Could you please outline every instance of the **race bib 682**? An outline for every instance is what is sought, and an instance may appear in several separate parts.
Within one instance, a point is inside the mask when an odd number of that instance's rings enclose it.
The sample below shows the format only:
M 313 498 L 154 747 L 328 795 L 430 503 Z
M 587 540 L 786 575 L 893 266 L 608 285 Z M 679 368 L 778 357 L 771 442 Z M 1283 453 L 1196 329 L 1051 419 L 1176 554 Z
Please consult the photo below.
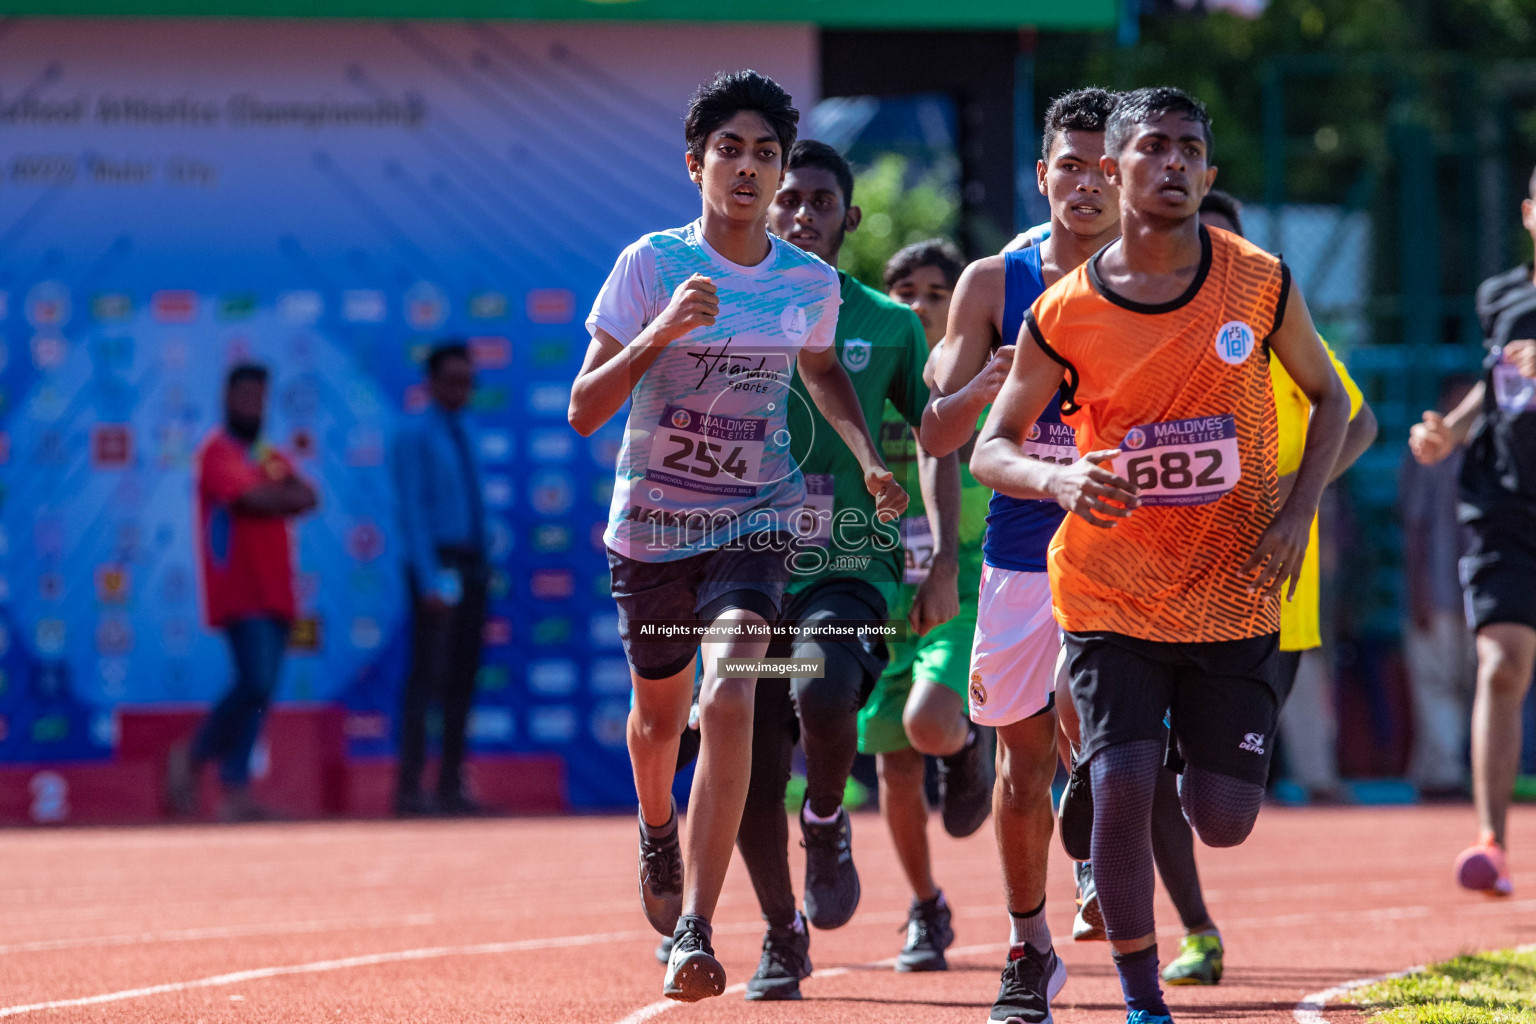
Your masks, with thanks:
M 1227 414 L 1139 425 L 1127 432 L 1120 446 L 1124 453 L 1121 473 L 1138 489 L 1142 505 L 1195 505 L 1216 501 L 1236 485 L 1241 475 L 1238 441 L 1234 415 Z

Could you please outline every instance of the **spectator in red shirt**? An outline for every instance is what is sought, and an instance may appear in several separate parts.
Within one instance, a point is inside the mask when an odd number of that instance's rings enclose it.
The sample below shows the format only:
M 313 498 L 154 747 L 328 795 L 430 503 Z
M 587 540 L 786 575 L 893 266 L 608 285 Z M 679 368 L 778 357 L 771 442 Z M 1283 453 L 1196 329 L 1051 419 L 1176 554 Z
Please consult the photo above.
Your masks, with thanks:
M 314 509 L 318 501 L 314 488 L 298 476 L 288 459 L 260 439 L 269 372 L 260 365 L 240 364 L 229 372 L 224 398 L 225 425 L 210 432 L 198 456 L 197 487 L 198 538 L 205 609 L 209 626 L 226 632 L 235 672 L 233 683 L 200 726 L 190 744 L 180 744 L 171 751 L 167 782 L 172 809 L 187 814 L 196 812 L 198 778 L 203 765 L 217 761 L 224 800 L 219 815 L 227 821 L 251 820 L 266 816 L 249 794 L 249 761 L 279 672 L 289 630 L 296 613 L 288 519 Z

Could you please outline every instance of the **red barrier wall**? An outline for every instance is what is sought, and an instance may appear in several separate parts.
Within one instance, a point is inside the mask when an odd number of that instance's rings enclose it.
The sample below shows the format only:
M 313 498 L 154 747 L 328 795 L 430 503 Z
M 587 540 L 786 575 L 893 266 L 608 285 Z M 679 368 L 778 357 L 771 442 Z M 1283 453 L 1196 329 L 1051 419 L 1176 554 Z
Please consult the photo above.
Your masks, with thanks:
M 206 710 L 196 705 L 125 709 L 118 714 L 116 754 L 111 761 L 89 764 L 12 766 L 0 769 L 0 825 L 39 824 L 135 824 L 172 819 L 164 795 L 167 753 L 175 742 L 190 737 Z M 350 759 L 346 756 L 345 709 L 327 705 L 288 705 L 270 712 L 253 759 L 252 794 L 259 803 L 283 818 L 380 817 L 391 813 L 396 765 L 392 759 Z M 496 755 L 473 758 L 467 769 L 469 792 L 492 811 L 511 814 L 567 812 L 568 806 L 563 764 L 553 755 Z M 219 790 L 212 767 L 204 773 L 201 792 L 202 817 L 211 821 L 218 805 Z

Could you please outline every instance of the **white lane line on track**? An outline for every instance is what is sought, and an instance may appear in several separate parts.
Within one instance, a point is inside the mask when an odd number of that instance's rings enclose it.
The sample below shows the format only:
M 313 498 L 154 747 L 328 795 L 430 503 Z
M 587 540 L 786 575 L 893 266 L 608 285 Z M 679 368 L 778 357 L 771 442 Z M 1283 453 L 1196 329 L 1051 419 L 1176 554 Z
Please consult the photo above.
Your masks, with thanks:
M 643 940 L 655 936 L 654 931 L 628 931 L 456 946 L 431 947 L 238 971 L 186 981 L 165 983 L 90 996 L 0 1007 L 0 1019 L 47 1010 L 104 1004 L 196 989 L 220 987 L 289 975 L 321 973 L 400 962 L 418 961 L 459 956 L 492 955 Z M 1294 1010 L 1297 1024 L 1329 1024 L 1320 1012 L 1330 1000 L 1353 988 L 1398 975 L 1385 975 L 1351 982 L 1306 997 Z M 668 999 L 645 1006 L 621 1020 L 618 1024 L 638 1024 L 680 1004 Z M 852 971 L 893 966 L 895 957 L 866 964 L 826 969 L 815 976 L 829 979 Z M 862 915 L 859 924 L 876 925 L 906 919 L 904 912 Z M 978 955 L 1006 949 L 1006 944 L 989 944 L 953 949 L 951 955 Z M 1466 908 L 1465 912 L 1496 910 L 1503 913 L 1535 904 L 1533 900 Z M 741 922 L 719 926 L 717 933 L 749 933 L 761 929 L 760 923 Z M 1421 916 L 1432 908 L 1393 908 L 1385 912 L 1394 916 Z M 1294 915 L 1288 923 L 1309 923 L 1332 915 Z M 744 991 L 744 984 L 727 988 L 727 993 Z M 1535 946 L 1519 947 L 1518 952 L 1536 951 Z M 11 951 L 18 947 L 0 947 Z
M 128 933 L 69 939 L 40 940 L 0 945 L 0 955 L 69 949 L 273 935 L 304 934 L 326 931 L 368 928 L 430 925 L 438 920 L 433 914 L 421 913 L 389 918 L 316 920 L 239 926 L 215 926 L 154 932 Z
M 1323 1012 L 1329 1004 L 1354 990 L 1379 982 L 1404 977 L 1410 974 L 1423 970 L 1423 964 L 1405 970 L 1349 981 L 1325 990 L 1305 996 L 1294 1008 L 1293 1015 L 1296 1024 L 1330 1024 Z
M 458 956 L 493 955 L 634 941 L 655 937 L 655 932 L 649 930 L 590 934 L 459 946 L 439 946 L 237 971 L 187 981 L 171 982 L 89 996 L 1 1007 L 0 1018 L 16 1016 L 47 1010 L 105 1004 L 196 989 L 221 987 L 288 975 L 323 973 L 390 963 L 427 960 Z M 860 921 L 865 924 L 883 924 L 906 919 L 906 913 L 868 914 Z M 761 923 L 741 922 L 722 926 L 716 930 L 721 933 L 751 933 L 761 929 Z M 833 969 L 844 973 L 849 968 Z
M 663 999 L 645 1006 L 620 1019 L 616 1024 L 642 1024 L 670 1010 L 687 1004 L 668 999 Z M 896 956 L 881 960 L 852 966 L 837 967 L 815 971 L 809 980 L 834 978 L 857 971 L 894 967 Z M 955 948 L 947 951 L 951 956 L 976 955 L 1004 951 L 1009 947 L 1006 943 L 989 944 Z M 721 998 L 744 992 L 746 987 L 745 982 L 727 987 L 723 992 Z
M 1305 996 L 1293 1009 L 1293 1016 L 1296 1024 L 1331 1024 L 1322 1013 L 1330 1004 L 1353 991 L 1379 982 L 1401 978 L 1423 971 L 1426 965 L 1419 965 L 1402 970 L 1345 982 L 1325 990 Z M 1513 952 L 1522 954 L 1536 951 L 1536 944 L 1515 947 Z M 1488 904 L 1508 910 L 1513 904 Z
M 220 987 L 287 975 L 322 973 L 399 962 L 430 960 L 456 956 L 490 955 L 631 941 L 651 936 L 654 932 L 631 931 L 456 946 L 431 947 L 238 971 L 186 981 L 165 983 L 83 997 L 4 1007 L 0 1007 L 0 1017 L 10 1017 L 46 1010 L 97 1005 L 195 989 Z

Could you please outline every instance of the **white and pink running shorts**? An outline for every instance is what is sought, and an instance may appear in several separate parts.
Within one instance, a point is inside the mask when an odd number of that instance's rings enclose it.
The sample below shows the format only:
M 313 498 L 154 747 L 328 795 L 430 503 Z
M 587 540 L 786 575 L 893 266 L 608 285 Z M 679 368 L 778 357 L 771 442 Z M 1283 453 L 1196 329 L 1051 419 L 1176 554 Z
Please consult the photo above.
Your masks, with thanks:
M 1054 690 L 1062 646 L 1060 630 L 1053 616 L 1048 573 L 1009 570 L 983 564 L 968 687 L 969 718 L 978 725 L 1001 726 L 1017 723 L 1048 708 Z

